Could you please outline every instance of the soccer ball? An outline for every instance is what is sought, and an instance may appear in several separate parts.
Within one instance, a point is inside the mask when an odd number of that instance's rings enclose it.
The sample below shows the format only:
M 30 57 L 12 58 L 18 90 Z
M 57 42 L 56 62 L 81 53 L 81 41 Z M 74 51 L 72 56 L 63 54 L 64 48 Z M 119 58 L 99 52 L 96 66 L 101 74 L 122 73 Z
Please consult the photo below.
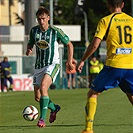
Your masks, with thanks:
M 27 106 L 26 106 L 23 111 L 22 114 L 24 119 L 28 121 L 32 121 L 36 119 L 37 119 L 38 115 L 38 111 L 37 108 L 31 105 Z

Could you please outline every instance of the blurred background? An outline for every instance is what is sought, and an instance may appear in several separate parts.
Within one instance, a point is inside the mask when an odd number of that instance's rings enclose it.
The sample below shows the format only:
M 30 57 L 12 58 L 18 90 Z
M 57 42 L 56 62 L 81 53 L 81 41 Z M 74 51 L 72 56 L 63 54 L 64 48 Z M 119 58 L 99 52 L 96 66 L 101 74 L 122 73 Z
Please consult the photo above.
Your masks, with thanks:
M 32 84 L 32 80 L 35 58 L 35 49 L 30 57 L 25 56 L 26 48 L 29 34 L 31 27 L 37 25 L 36 17 L 35 14 L 39 6 L 44 6 L 50 10 L 50 15 L 51 17 L 50 24 L 58 27 L 62 29 L 70 38 L 74 46 L 74 58 L 78 61 L 80 60 L 84 52 L 91 41 L 93 37 L 99 19 L 108 14 L 109 14 L 106 3 L 106 0 L 91 0 L 32 0 L 0 0 L 0 62 L 2 61 L 4 56 L 7 56 L 11 65 L 12 69 L 12 73 L 14 80 L 14 90 L 33 90 Z M 59 47 L 61 66 L 61 70 L 55 83 L 56 89 L 67 89 L 67 82 L 65 70 L 65 65 L 67 58 L 67 49 L 61 43 Z M 82 74 L 76 73 L 76 88 L 87 88 L 89 84 L 89 58 L 85 63 Z M 106 44 L 104 40 L 103 40 L 98 50 L 94 54 L 101 62 L 105 63 L 106 53 Z M 133 0 L 125 0 L 125 4 L 124 11 L 125 12 L 133 16 Z

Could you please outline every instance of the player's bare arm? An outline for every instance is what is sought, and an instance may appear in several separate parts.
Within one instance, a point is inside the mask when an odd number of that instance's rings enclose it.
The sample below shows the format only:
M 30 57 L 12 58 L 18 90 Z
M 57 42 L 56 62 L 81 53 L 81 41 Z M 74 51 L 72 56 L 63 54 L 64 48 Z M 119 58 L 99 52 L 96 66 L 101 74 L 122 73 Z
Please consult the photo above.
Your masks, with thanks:
M 92 41 L 90 45 L 88 47 L 86 51 L 81 60 L 82 61 L 84 61 L 88 58 L 96 51 L 100 44 L 101 41 L 102 40 L 96 37 L 92 40 Z
M 28 56 L 31 55 L 32 51 L 32 48 L 28 46 L 27 47 L 26 55 Z
M 84 61 L 88 58 L 96 51 L 100 44 L 101 41 L 102 40 L 96 37 L 92 40 L 92 41 L 90 45 L 88 47 L 81 60 L 78 64 L 77 67 L 77 71 L 81 73 L 82 69 L 84 65 Z
M 69 42 L 67 46 L 68 52 L 68 68 L 70 71 L 74 69 L 74 67 L 72 63 L 73 57 L 73 46 L 71 42 Z

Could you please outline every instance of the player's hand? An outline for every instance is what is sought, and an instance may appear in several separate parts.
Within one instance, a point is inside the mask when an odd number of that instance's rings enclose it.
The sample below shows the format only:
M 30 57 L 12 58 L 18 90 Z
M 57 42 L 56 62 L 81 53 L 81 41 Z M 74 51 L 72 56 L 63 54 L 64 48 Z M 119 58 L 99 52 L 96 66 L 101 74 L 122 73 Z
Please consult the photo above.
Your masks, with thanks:
M 32 49 L 27 49 L 26 54 L 28 56 L 32 53 Z
M 80 61 L 77 66 L 76 69 L 80 74 L 82 70 L 84 65 L 84 61 Z
M 74 65 L 72 63 L 68 63 L 68 69 L 70 72 L 74 69 Z

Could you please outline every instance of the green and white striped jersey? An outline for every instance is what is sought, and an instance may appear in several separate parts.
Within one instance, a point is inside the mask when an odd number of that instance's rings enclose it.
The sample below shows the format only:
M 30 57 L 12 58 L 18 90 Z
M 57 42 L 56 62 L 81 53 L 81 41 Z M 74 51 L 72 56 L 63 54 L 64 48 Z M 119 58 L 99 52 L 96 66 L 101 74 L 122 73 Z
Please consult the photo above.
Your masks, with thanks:
M 28 44 L 29 47 L 33 48 L 34 44 L 36 47 L 36 58 L 35 69 L 39 69 L 54 63 L 57 64 L 61 63 L 59 61 L 59 52 L 58 50 L 59 46 L 59 42 L 61 42 L 65 45 L 67 45 L 69 41 L 69 37 L 60 29 L 54 26 L 49 26 L 48 30 L 46 31 L 41 31 L 40 27 L 39 26 L 38 24 L 37 26 L 33 27 L 30 32 L 30 38 Z

